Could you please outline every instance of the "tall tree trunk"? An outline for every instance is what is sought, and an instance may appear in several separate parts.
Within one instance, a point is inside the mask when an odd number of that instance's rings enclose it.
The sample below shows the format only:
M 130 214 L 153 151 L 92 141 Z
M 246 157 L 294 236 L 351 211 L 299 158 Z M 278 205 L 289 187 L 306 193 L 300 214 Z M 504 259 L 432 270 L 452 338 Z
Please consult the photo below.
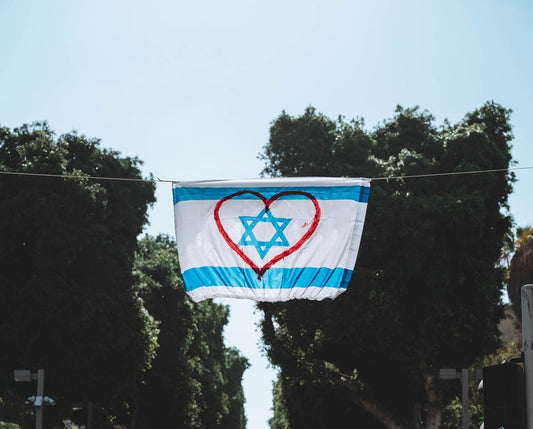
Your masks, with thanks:
M 91 401 L 89 401 L 87 405 L 87 429 L 92 429 L 93 415 L 93 402 Z
M 396 422 L 395 418 L 386 408 L 375 402 L 366 400 L 362 400 L 360 403 L 367 412 L 371 414 L 385 426 L 389 429 L 404 429 L 404 425 Z
M 341 376 L 340 383 L 352 392 L 352 401 L 360 407 L 373 416 L 385 426 L 389 429 L 405 429 L 409 426 L 405 426 L 404 423 L 399 423 L 397 417 L 391 413 L 389 409 L 382 404 L 372 399 L 372 397 L 365 395 L 364 390 L 360 384 L 352 376 L 338 372 Z
M 441 425 L 441 410 L 438 395 L 436 383 L 436 376 L 432 374 L 424 374 L 424 388 L 426 395 L 427 404 L 426 408 L 427 410 L 425 426 L 426 429 L 440 429 Z
M 138 395 L 136 394 L 134 395 L 133 406 L 133 411 L 131 419 L 131 425 L 130 429 L 136 429 L 136 422 L 138 410 Z

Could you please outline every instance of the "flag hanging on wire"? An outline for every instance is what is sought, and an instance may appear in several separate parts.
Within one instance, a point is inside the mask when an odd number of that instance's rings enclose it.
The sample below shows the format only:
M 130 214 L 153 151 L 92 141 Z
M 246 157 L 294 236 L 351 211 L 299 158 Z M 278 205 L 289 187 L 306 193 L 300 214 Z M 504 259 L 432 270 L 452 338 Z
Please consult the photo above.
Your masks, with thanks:
M 352 275 L 361 238 L 370 188 L 370 180 L 362 178 L 275 178 L 269 179 L 173 182 L 173 190 L 176 236 L 180 265 L 187 292 L 193 301 L 219 297 L 245 298 L 260 301 L 284 301 L 292 299 L 314 299 L 334 298 L 345 291 Z

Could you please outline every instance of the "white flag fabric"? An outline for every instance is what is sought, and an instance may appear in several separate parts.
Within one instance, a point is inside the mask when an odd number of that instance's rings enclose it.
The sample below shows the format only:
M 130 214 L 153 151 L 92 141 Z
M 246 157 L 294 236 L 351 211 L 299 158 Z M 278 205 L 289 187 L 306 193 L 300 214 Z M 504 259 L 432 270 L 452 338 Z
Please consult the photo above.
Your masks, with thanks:
M 363 228 L 371 180 L 362 178 L 319 178 L 311 177 L 182 182 L 173 182 L 173 189 L 176 236 L 180 264 L 187 293 L 193 301 L 219 297 L 245 298 L 260 301 L 284 301 L 297 298 L 319 300 L 336 297 L 346 289 L 353 272 Z

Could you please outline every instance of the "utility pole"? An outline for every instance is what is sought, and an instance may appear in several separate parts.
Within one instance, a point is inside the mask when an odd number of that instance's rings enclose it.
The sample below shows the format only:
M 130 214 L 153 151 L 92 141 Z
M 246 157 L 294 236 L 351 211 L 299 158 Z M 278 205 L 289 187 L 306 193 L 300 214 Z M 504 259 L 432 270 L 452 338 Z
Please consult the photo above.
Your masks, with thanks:
M 469 429 L 469 421 L 470 417 L 469 412 L 469 369 L 465 368 L 459 370 L 452 368 L 443 368 L 439 370 L 439 378 L 443 380 L 450 380 L 459 378 L 461 382 L 462 392 L 462 416 L 461 423 L 462 421 L 461 429 Z M 475 370 L 473 374 L 474 379 L 477 379 L 481 376 L 478 374 L 479 370 Z
M 462 429 L 469 429 L 469 394 L 468 387 L 469 374 L 468 369 L 462 367 L 461 372 L 462 399 Z
M 526 429 L 533 429 L 533 284 L 529 284 L 522 286 L 521 291 L 522 326 L 522 337 L 524 357 L 526 405 Z
M 37 374 L 37 392 L 36 405 L 40 398 L 40 406 L 36 406 L 36 429 L 43 429 L 43 412 L 45 403 L 44 398 L 44 369 L 38 369 Z
M 29 369 L 24 370 L 14 370 L 14 380 L 17 382 L 29 382 L 32 380 L 37 380 L 37 395 L 29 397 L 27 403 L 33 403 L 35 408 L 36 424 L 36 429 L 43 429 L 43 420 L 44 406 L 47 404 L 54 405 L 54 399 L 44 396 L 44 377 L 45 373 L 44 369 L 38 369 L 37 373 L 33 372 Z

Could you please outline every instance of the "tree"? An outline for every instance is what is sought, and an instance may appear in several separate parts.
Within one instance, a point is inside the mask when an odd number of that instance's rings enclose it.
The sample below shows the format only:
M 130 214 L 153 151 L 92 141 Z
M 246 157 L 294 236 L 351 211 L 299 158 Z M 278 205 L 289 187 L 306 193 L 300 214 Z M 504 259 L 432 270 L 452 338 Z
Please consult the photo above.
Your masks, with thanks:
M 228 312 L 227 308 L 209 301 L 193 304 L 186 296 L 183 281 L 179 275 L 179 267 L 176 243 L 167 236 L 161 235 L 156 237 L 146 236 L 140 240 L 134 267 L 136 289 L 150 313 L 158 323 L 159 333 L 157 355 L 135 397 L 135 419 L 137 427 L 192 428 L 216 427 L 231 429 L 244 429 L 246 425 L 244 413 L 244 397 L 242 389 L 242 376 L 249 363 L 236 349 L 224 347 L 222 331 L 227 322 Z
M 0 128 L 0 170 L 34 174 L 54 174 L 62 177 L 7 175 L 0 176 L 0 342 L 2 346 L 2 358 L 0 362 L 0 391 L 23 389 L 13 384 L 12 375 L 15 368 L 44 368 L 46 372 L 46 393 L 55 398 L 60 410 L 62 401 L 69 405 L 73 401 L 97 402 L 108 410 L 115 404 L 128 398 L 155 356 L 157 329 L 154 322 L 133 290 L 132 266 L 138 236 L 147 220 L 147 207 L 154 202 L 155 184 L 149 180 L 143 181 L 139 167 L 142 163 L 136 158 L 122 157 L 118 152 L 99 148 L 99 140 L 87 138 L 74 132 L 56 138 L 46 123 L 36 123 L 13 129 Z M 122 178 L 127 180 L 89 179 L 89 176 Z
M 512 257 L 509 269 L 509 277 L 507 285 L 508 294 L 512 304 L 513 308 L 518 320 L 521 321 L 521 290 L 522 286 L 533 283 L 533 227 L 529 226 L 517 229 L 516 251 Z
M 404 179 L 373 180 L 365 227 L 355 272 L 349 290 L 334 301 L 319 302 L 295 301 L 284 303 L 262 303 L 258 306 L 263 312 L 262 330 L 266 351 L 271 362 L 281 368 L 280 377 L 285 414 L 291 428 L 307 427 L 308 420 L 315 421 L 314 427 L 327 427 L 324 415 L 352 416 L 338 427 L 352 427 L 354 419 L 361 419 L 361 411 L 375 419 L 364 427 L 412 428 L 423 415 L 415 410 L 427 409 L 426 428 L 438 427 L 440 419 L 440 407 L 435 370 L 441 367 L 468 367 L 473 360 L 495 350 L 499 344 L 497 325 L 503 314 L 501 302 L 502 272 L 496 266 L 503 239 L 511 224 L 510 216 L 503 214 L 514 177 L 506 172 L 410 178 L 406 176 L 509 168 L 511 161 L 509 111 L 491 101 L 466 116 L 460 123 L 437 128 L 431 115 L 418 109 L 397 108 L 395 117 L 382 123 L 371 133 L 365 131 L 361 119 L 346 123 L 343 118 L 333 121 L 309 107 L 301 117 L 291 117 L 284 112 L 272 123 L 269 140 L 261 157 L 266 163 L 264 174 L 279 176 L 317 175 L 383 177 L 400 176 Z M 358 406 L 359 417 L 352 410 Z
M 239 352 L 236 348 L 226 348 L 225 353 L 224 380 L 224 388 L 227 398 L 227 406 L 228 412 L 223 416 L 222 421 L 219 427 L 223 429 L 245 429 L 247 421 L 244 411 L 244 406 L 245 398 L 242 383 L 243 372 L 249 367 L 249 361 L 243 356 Z
M 447 405 L 443 411 L 442 422 L 442 429 L 454 429 L 461 426 L 462 416 L 462 411 L 461 386 L 459 380 L 448 381 L 448 384 L 452 384 L 451 388 L 447 393 L 452 394 L 452 399 Z M 504 344 L 494 353 L 487 355 L 476 361 L 474 367 L 470 368 L 470 373 L 477 369 L 487 366 L 498 365 L 506 361 L 520 357 L 522 350 L 521 338 L 516 338 Z M 470 427 L 476 429 L 480 427 L 484 420 L 484 402 L 483 393 L 479 388 L 479 380 L 470 376 L 469 387 L 469 405 Z
M 146 236 L 139 241 L 139 247 L 134 264 L 135 287 L 149 312 L 158 323 L 159 333 L 157 354 L 135 397 L 135 405 L 136 427 L 185 427 L 186 413 L 191 401 L 191 385 L 192 381 L 188 362 L 190 345 L 193 333 L 193 307 L 186 298 L 182 280 L 178 277 L 179 267 L 175 243 L 167 236 L 150 237 Z

